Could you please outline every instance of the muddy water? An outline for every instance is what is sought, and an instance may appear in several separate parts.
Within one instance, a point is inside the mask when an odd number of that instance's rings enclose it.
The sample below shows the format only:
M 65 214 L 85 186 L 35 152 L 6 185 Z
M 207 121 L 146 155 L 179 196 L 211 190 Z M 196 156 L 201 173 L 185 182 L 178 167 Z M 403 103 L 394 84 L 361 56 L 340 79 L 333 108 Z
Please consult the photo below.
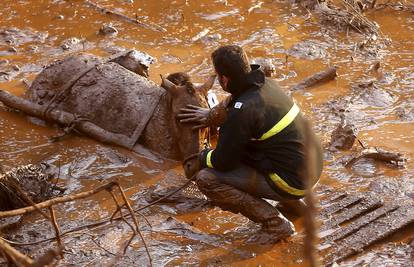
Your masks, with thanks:
M 21 96 L 26 89 L 25 83 L 31 81 L 44 65 L 73 53 L 83 51 L 100 55 L 105 55 L 124 49 L 135 48 L 146 52 L 158 59 L 150 71 L 150 78 L 158 82 L 160 74 L 178 71 L 188 71 L 196 81 L 200 82 L 212 72 L 209 55 L 217 46 L 232 43 L 243 45 L 252 60 L 270 59 L 276 67 L 274 78 L 290 93 L 289 87 L 307 76 L 333 65 L 340 67 L 338 80 L 304 91 L 291 92 L 293 97 L 311 119 L 325 146 L 329 143 L 331 132 L 339 122 L 338 110 L 344 109 L 346 118 L 358 128 L 358 137 L 367 145 L 402 153 L 410 160 L 414 155 L 414 52 L 413 19 L 411 13 L 386 9 L 367 14 L 380 25 L 383 35 L 391 40 L 390 44 L 380 46 L 373 50 L 368 47 L 361 49 L 356 48 L 365 39 L 360 35 L 320 27 L 315 19 L 297 5 L 275 1 L 136 1 L 112 0 L 95 2 L 133 18 L 163 27 L 166 32 L 156 32 L 99 12 L 79 1 L 2 0 L 0 4 L 0 29 L 16 28 L 22 35 L 9 42 L 0 41 L 0 88 Z M 82 191 L 118 178 L 129 195 L 140 204 L 139 192 L 165 177 L 171 168 L 175 172 L 181 173 L 179 164 L 162 159 L 151 160 L 120 148 L 105 146 L 87 138 L 78 136 L 68 138 L 58 143 L 50 143 L 49 138 L 62 132 L 0 107 L 0 162 L 6 170 L 16 165 L 45 161 L 59 170 L 59 183 L 67 188 L 67 193 Z M 162 206 L 146 213 L 153 225 L 153 235 L 143 226 L 155 265 L 185 265 L 189 264 L 218 265 L 229 264 L 287 266 L 304 265 L 300 249 L 301 237 L 273 246 L 246 246 L 243 240 L 258 229 L 241 216 L 214 209 L 181 213 L 172 206 Z M 413 162 L 409 160 L 405 168 L 397 169 L 367 161 L 360 162 L 351 169 L 345 169 L 342 164 L 352 152 L 327 152 L 322 184 L 349 190 L 370 189 L 389 197 L 414 197 Z M 128 228 L 121 224 L 66 238 L 67 255 L 64 264 L 92 265 L 110 262 L 124 240 L 128 238 Z M 109 195 L 102 193 L 89 200 L 67 204 L 58 209 L 59 219 L 64 229 L 111 214 L 114 207 Z M 136 238 L 122 263 L 128 265 L 147 262 L 141 243 Z M 104 36 L 97 34 L 101 25 L 110 23 L 119 30 L 117 36 Z M 32 240 L 47 236 L 48 225 L 39 218 L 33 218 L 43 229 L 32 235 Z M 366 80 L 375 80 L 374 90 L 357 90 L 354 85 Z M 69 44 L 70 50 L 60 48 L 70 38 L 77 38 L 81 42 Z M 378 72 L 369 71 L 377 60 L 382 65 Z M 300 233 L 302 220 L 291 217 Z M 39 246 L 26 250 L 34 255 Z M 174 217 L 177 221 L 170 223 L 168 216 Z M 190 226 L 190 230 L 172 231 Z M 216 83 L 215 91 L 222 95 Z M 390 182 L 388 186 L 383 186 L 382 181 Z M 395 241 L 405 241 L 404 236 Z M 359 149 L 355 144 L 354 151 Z

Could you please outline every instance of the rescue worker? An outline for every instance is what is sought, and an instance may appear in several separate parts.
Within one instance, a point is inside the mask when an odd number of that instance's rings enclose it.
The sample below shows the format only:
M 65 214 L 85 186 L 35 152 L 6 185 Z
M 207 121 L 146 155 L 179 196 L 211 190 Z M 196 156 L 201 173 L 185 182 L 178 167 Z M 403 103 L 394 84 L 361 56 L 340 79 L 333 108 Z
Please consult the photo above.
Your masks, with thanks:
M 212 60 L 221 87 L 232 95 L 212 110 L 192 106 L 182 109 L 178 117 L 182 123 L 194 123 L 194 129 L 211 126 L 220 126 L 218 141 L 215 149 L 202 150 L 199 155 L 184 162 L 184 169 L 188 178 L 195 175 L 198 188 L 216 205 L 225 210 L 242 214 L 254 222 L 262 224 L 262 230 L 250 240 L 261 243 L 276 242 L 295 233 L 293 224 L 263 198 L 279 201 L 282 206 L 297 208 L 303 206 L 300 200 L 305 194 L 305 183 L 302 173 L 305 167 L 305 148 L 304 119 L 298 107 L 279 87 L 276 82 L 266 77 L 258 65 L 249 65 L 247 56 L 241 47 L 232 45 L 220 47 L 212 53 Z M 322 153 L 317 138 L 312 134 L 312 140 L 306 143 L 312 146 L 317 172 L 317 177 L 311 177 L 315 185 L 322 171 Z

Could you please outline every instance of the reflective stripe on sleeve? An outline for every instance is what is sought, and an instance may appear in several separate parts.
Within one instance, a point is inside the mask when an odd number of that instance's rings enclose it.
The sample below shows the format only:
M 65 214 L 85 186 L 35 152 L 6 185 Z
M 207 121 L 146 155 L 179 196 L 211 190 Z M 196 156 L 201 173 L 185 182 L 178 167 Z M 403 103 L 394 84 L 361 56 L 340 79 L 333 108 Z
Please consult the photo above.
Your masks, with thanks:
M 211 150 L 207 153 L 206 160 L 206 165 L 210 168 L 214 168 L 211 161 L 212 152 L 215 150 Z
M 305 194 L 305 190 L 297 189 L 289 185 L 279 176 L 276 173 L 272 173 L 269 175 L 271 179 L 279 189 L 283 190 L 285 192 L 295 196 L 304 196 Z
M 269 138 L 275 135 L 280 132 L 292 123 L 300 111 L 299 107 L 295 104 L 294 104 L 287 114 L 277 123 L 268 131 L 261 136 L 258 140 L 264 140 Z

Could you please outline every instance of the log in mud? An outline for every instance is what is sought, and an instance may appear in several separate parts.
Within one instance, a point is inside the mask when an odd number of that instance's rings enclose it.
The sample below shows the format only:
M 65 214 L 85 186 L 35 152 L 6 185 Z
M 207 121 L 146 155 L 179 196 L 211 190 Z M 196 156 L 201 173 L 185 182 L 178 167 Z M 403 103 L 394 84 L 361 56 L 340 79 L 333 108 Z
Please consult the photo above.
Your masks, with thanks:
M 332 67 L 317 73 L 311 76 L 306 78 L 291 89 L 295 90 L 299 90 L 309 88 L 313 86 L 333 80 L 337 75 L 337 67 Z

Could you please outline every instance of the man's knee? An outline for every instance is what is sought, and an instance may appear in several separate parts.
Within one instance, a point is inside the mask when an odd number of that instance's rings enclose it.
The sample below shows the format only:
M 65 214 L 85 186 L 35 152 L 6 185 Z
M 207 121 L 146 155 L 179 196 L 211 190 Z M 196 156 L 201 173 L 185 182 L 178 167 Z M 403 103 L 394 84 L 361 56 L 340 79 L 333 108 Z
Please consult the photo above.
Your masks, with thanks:
M 199 190 L 208 189 L 206 190 L 214 188 L 220 183 L 216 175 L 215 175 L 213 170 L 208 168 L 201 169 L 198 173 L 195 181 L 198 186 L 201 189 Z

